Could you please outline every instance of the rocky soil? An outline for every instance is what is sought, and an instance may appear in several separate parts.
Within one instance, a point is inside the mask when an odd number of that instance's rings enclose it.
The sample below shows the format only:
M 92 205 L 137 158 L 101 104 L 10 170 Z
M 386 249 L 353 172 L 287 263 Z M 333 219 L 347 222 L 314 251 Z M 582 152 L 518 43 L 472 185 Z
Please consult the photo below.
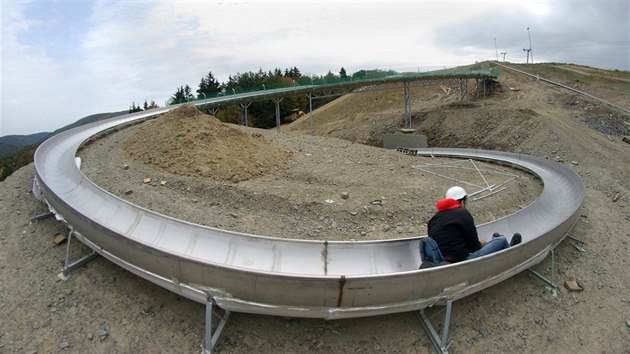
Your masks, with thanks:
M 491 185 L 505 184 L 508 188 L 500 194 L 475 201 L 470 206 L 479 223 L 488 222 L 516 211 L 531 203 L 543 187 L 535 177 L 524 172 L 479 162 L 459 161 L 455 165 L 427 166 L 454 161 L 443 159 L 418 157 L 337 139 L 300 134 L 260 130 L 223 124 L 211 116 L 201 114 L 193 107 L 185 106 L 162 117 L 102 138 L 81 151 L 82 169 L 94 182 L 122 198 L 149 209 L 199 224 L 253 234 L 299 239 L 353 240 L 386 239 L 415 236 L 426 234 L 426 223 L 435 211 L 435 202 L 453 182 L 442 175 L 458 180 L 472 193 Z M 159 133 L 166 132 L 183 140 L 194 134 L 194 139 L 181 143 L 179 139 L 168 140 Z M 491 191 L 478 194 L 476 198 L 487 196 Z M 474 168 L 482 169 L 483 178 Z
M 100 138 L 81 151 L 84 173 L 114 194 L 154 210 L 198 223 L 245 232 L 294 238 L 341 239 L 382 239 L 426 234 L 425 224 L 432 213 L 434 202 L 452 182 L 438 175 L 457 173 L 457 179 L 482 187 L 480 176 L 467 172 L 469 161 L 459 162 L 457 168 L 422 171 L 412 166 L 440 163 L 444 160 L 415 157 L 362 144 L 380 145 L 384 133 L 396 132 L 404 123 L 401 91 L 349 94 L 314 112 L 313 132 L 307 115 L 279 133 L 224 125 L 194 111 L 170 119 L 155 120 Z M 581 218 L 570 234 L 586 243 L 567 240 L 556 248 L 553 277 L 560 287 L 552 290 L 526 272 L 454 303 L 449 337 L 453 353 L 559 353 L 630 353 L 630 204 L 630 146 L 620 140 L 628 133 L 628 114 L 555 87 L 502 71 L 499 81 L 503 90 L 487 99 L 456 102 L 458 94 L 437 86 L 413 89 L 413 127 L 426 135 L 433 146 L 476 147 L 522 152 L 556 160 L 579 173 L 588 192 Z M 150 284 L 99 257 L 71 274 L 65 282 L 56 277 L 65 256 L 65 244 L 56 245 L 55 238 L 67 233 L 65 226 L 52 218 L 30 223 L 29 218 L 47 211 L 30 193 L 34 171 L 28 165 L 0 184 L 0 275 L 3 280 L 0 295 L 0 353 L 95 352 L 199 352 L 203 343 L 204 307 Z M 228 353 L 263 352 L 431 352 L 430 342 L 413 314 L 407 313 L 358 319 L 328 321 L 236 314 L 232 318 L 216 351 Z M 518 175 L 504 192 L 470 203 L 479 224 L 505 215 L 530 203 L 542 187 L 533 177 L 511 170 Z M 610 94 L 598 71 L 591 94 L 619 98 L 623 93 Z M 218 158 L 254 143 L 264 154 L 248 151 L 222 160 Z M 561 285 L 575 279 L 584 290 L 573 293 Z M 427 309 L 428 316 L 438 323 L 443 315 L 442 308 Z M 549 276 L 552 269 L 549 258 L 534 268 Z M 88 250 L 76 242 L 71 256 L 86 254 Z M 504 181 L 497 175 L 485 173 L 495 184 Z M 215 159 L 214 168 L 205 170 L 206 159 Z M 217 173 L 227 160 L 232 168 Z M 217 147 L 235 144 L 223 151 Z M 483 171 L 493 167 L 481 164 Z

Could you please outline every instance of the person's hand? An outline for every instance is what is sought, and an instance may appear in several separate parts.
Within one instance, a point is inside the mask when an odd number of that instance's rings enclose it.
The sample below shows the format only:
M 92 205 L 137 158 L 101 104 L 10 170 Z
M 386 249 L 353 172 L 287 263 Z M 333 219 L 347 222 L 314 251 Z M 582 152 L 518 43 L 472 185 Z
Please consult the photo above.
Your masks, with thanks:
M 481 247 L 485 246 L 487 243 L 487 241 L 485 240 L 480 240 Z

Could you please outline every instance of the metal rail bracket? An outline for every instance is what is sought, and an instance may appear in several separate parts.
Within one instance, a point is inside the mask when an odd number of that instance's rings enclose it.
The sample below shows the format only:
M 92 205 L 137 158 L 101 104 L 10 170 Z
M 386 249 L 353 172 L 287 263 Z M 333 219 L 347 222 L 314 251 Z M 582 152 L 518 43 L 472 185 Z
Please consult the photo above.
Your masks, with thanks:
M 452 300 L 448 300 L 445 305 L 446 309 L 444 320 L 442 328 L 442 335 L 440 336 L 434 328 L 429 319 L 426 315 L 423 309 L 414 312 L 420 322 L 428 335 L 436 351 L 440 354 L 448 354 L 448 349 L 452 342 L 447 344 L 448 338 L 447 340 L 450 324 L 452 305 Z
M 551 258 L 551 264 L 550 279 L 549 279 L 543 275 L 536 271 L 531 268 L 527 269 L 531 274 L 538 278 L 551 287 L 552 287 L 552 291 L 558 288 L 558 285 L 554 282 L 555 264 L 555 249 L 562 241 L 557 244 L 550 250 Z M 580 244 L 584 244 L 587 242 L 576 238 L 568 233 L 567 232 L 563 241 L 568 238 Z M 575 244 L 571 244 L 580 252 L 585 252 L 585 250 Z
M 62 267 L 61 272 L 57 275 L 60 279 L 66 281 L 69 277 L 69 273 L 85 264 L 94 258 L 99 254 L 93 251 L 89 254 L 74 261 L 70 264 L 69 258 L 72 236 L 74 234 L 74 230 L 75 229 L 71 228 L 68 235 L 66 247 L 64 266 Z
M 203 352 L 205 354 L 209 354 L 213 353 L 214 348 L 223 335 L 223 332 L 229 320 L 231 313 L 229 310 L 223 310 L 222 314 L 215 310 L 214 307 L 220 310 L 213 297 L 207 298 L 206 307 L 205 336 L 205 346 Z M 220 320 L 215 330 L 212 328 L 213 317 L 217 317 Z
M 50 218 L 54 216 L 54 213 L 50 212 L 49 212 L 34 216 L 29 219 L 29 223 L 32 224 L 39 221 Z
M 557 284 L 554 282 L 555 262 L 555 254 L 554 249 L 550 249 L 551 259 L 551 264 L 550 279 L 546 278 L 545 276 L 531 268 L 526 269 L 531 273 L 531 274 L 535 276 L 554 289 L 554 290 L 558 288 Z

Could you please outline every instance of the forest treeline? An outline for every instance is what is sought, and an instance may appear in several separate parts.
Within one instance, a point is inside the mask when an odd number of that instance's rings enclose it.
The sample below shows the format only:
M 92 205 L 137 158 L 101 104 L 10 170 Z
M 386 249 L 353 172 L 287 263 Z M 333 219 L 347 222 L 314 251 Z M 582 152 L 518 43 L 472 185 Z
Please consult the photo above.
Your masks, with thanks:
M 359 70 L 351 75 L 342 67 L 337 74 L 330 71 L 325 75 L 305 75 L 296 67 L 283 69 L 277 68 L 272 70 L 264 71 L 260 69 L 256 72 L 251 71 L 230 75 L 227 82 L 219 82 L 211 71 L 202 77 L 195 90 L 188 84 L 177 87 L 175 92 L 169 99 L 168 104 L 177 104 L 225 95 L 300 85 L 331 83 L 397 74 L 393 71 L 373 70 Z M 247 122 L 249 126 L 266 129 L 276 126 L 275 104 L 270 100 L 253 102 L 247 107 Z M 309 112 L 309 101 L 305 95 L 285 97 L 279 104 L 281 116 L 283 120 L 287 119 L 291 120 L 297 116 L 299 112 Z M 220 108 L 214 115 L 223 122 L 238 124 L 243 124 L 243 107 L 235 105 Z M 145 101 L 143 107 L 137 106 L 134 101 L 129 112 L 135 112 L 157 107 L 154 101 L 149 102 Z M 335 92 L 331 90 L 329 98 L 312 100 L 313 110 L 333 100 Z
M 0 181 L 3 181 L 16 170 L 32 162 L 35 150 L 39 144 L 35 144 L 30 146 L 17 150 L 11 153 L 6 156 L 0 158 Z

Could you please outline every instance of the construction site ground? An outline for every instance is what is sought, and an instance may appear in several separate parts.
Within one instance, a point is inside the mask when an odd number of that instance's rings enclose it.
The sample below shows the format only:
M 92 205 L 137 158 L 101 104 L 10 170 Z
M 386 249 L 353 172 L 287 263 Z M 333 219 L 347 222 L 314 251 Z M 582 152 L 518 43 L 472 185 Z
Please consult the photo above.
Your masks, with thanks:
M 309 114 L 282 128 L 282 133 L 226 125 L 189 107 L 98 139 L 80 151 L 83 173 L 106 190 L 143 207 L 200 224 L 249 233 L 292 238 L 340 240 L 383 239 L 424 235 L 436 202 L 455 179 L 467 182 L 468 192 L 505 181 L 505 175 L 484 172 L 485 182 L 475 168 L 490 171 L 488 164 L 459 161 L 454 167 L 426 169 L 428 165 L 452 160 L 423 158 L 380 148 L 384 134 L 399 134 L 404 125 L 403 89 L 347 94 Z M 525 271 L 499 284 L 454 303 L 449 336 L 452 353 L 594 353 L 630 353 L 630 181 L 630 145 L 621 140 L 630 133 L 630 114 L 558 87 L 501 69 L 498 91 L 484 99 L 472 97 L 461 102 L 459 87 L 433 86 L 412 88 L 412 127 L 428 138 L 429 146 L 479 148 L 525 153 L 552 159 L 576 171 L 586 186 L 586 202 L 571 235 L 585 243 L 567 239 L 556 248 L 553 278 L 560 287 L 552 289 Z M 170 293 L 98 257 L 63 281 L 56 276 L 65 257 L 65 226 L 51 218 L 29 224 L 29 218 L 47 211 L 30 193 L 34 171 L 32 165 L 21 169 L 0 184 L 0 228 L 0 275 L 3 279 L 0 299 L 0 352 L 199 352 L 204 341 L 205 306 Z M 216 351 L 225 353 L 274 352 L 400 352 L 431 353 L 431 344 L 413 313 L 331 321 L 254 315 L 234 313 Z M 612 72 L 571 65 L 541 64 L 518 67 L 630 109 L 630 86 L 627 72 Z M 543 188 L 533 176 L 501 166 L 501 171 L 516 174 L 505 190 L 469 204 L 478 224 L 508 215 L 532 202 Z M 438 307 L 426 310 L 430 318 L 438 325 L 445 311 Z M 534 269 L 550 277 L 552 264 L 548 258 Z M 78 244 L 71 255 L 86 254 L 88 249 Z M 581 289 L 565 288 L 575 280 Z

